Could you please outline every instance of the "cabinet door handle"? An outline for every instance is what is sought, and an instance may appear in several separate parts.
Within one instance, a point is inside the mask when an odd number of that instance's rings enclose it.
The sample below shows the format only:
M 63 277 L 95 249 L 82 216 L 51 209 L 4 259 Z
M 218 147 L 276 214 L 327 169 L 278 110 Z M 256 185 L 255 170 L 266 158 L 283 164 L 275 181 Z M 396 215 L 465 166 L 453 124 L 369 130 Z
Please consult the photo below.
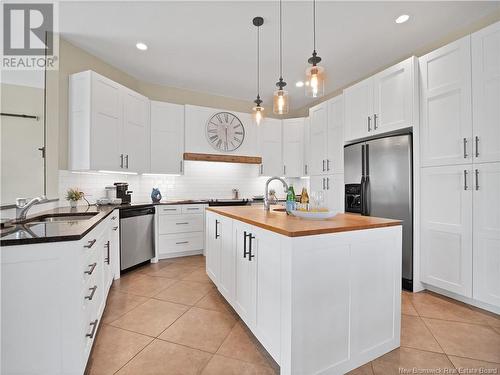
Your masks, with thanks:
M 116 226 L 114 227 L 113 228 L 114 232 L 115 231 L 120 227 Z
M 372 131 L 371 130 L 371 118 L 369 115 L 367 118 L 368 132 Z
M 187 222 L 180 222 L 176 223 L 176 225 L 186 225 L 190 223 Z
M 477 136 L 475 136 L 475 156 L 476 158 L 479 157 L 479 137 Z
M 91 340 L 94 336 L 97 328 L 98 320 L 97 318 L 96 320 L 95 320 L 89 324 L 92 328 L 91 332 L 86 334 L 86 337 L 90 338 Z
M 215 239 L 219 238 L 220 235 L 218 233 L 218 227 L 219 221 L 217 220 L 215 220 Z
M 304 166 L 305 175 L 309 174 L 308 173 L 308 167 L 306 163 Z
M 463 138 L 463 154 L 464 158 L 467 158 L 468 157 L 467 150 L 467 138 Z
M 286 167 L 284 164 L 283 169 L 283 174 L 286 175 Z
M 180 164 L 180 171 L 182 174 L 183 170 L 183 162 L 181 159 Z
M 329 190 L 329 177 L 327 177 L 326 180 L 326 189 Z
M 115 220 L 116 218 L 116 216 L 114 216 L 110 218 L 112 219 L 110 220 Z
M 176 242 L 177 245 L 184 244 L 190 243 L 188 242 L 190 241 L 182 241 L 180 242 Z
M 325 178 L 322 179 L 323 190 L 325 190 L 326 189 Z
M 97 288 L 96 284 L 94 287 L 90 288 L 89 287 L 89 291 L 91 291 L 91 293 L 87 296 L 85 296 L 85 299 L 92 300 Z
M 463 171 L 464 177 L 464 190 L 468 190 L 467 179 L 467 170 L 465 170 Z
M 120 154 L 120 168 L 123 168 L 124 162 L 124 155 L 122 154 Z
M 245 257 L 250 253 L 247 250 L 247 237 L 249 234 L 248 235 L 246 231 L 244 231 L 244 247 L 243 258 L 247 258 Z
M 97 265 L 96 261 L 95 263 L 89 265 L 89 270 L 83 272 L 86 274 L 91 275 L 96 267 Z
M 377 123 L 377 114 L 374 114 L 374 130 L 376 130 L 378 128 Z
M 330 171 L 330 160 L 328 159 L 326 159 L 326 170 L 329 171 Z
M 110 263 L 110 241 L 106 241 L 108 242 L 103 246 L 107 249 L 107 257 L 105 259 L 105 263 L 109 265 Z
M 83 248 L 89 248 L 87 249 L 93 248 L 91 247 L 95 244 L 96 240 L 97 239 L 95 239 L 88 241 L 88 244 L 83 246 L 85 247 Z
M 125 168 L 128 169 L 129 167 L 129 157 L 128 153 L 125 157 Z
M 476 179 L 475 189 L 476 191 L 479 190 L 479 170 L 477 169 L 475 169 L 475 181 Z
M 249 254 L 248 260 L 250 261 L 256 256 L 252 254 L 252 239 L 255 239 L 255 235 L 254 237 L 250 232 L 249 237 L 249 247 L 248 256 Z
M 325 169 L 325 160 L 323 160 L 322 163 L 322 170 L 324 173 Z

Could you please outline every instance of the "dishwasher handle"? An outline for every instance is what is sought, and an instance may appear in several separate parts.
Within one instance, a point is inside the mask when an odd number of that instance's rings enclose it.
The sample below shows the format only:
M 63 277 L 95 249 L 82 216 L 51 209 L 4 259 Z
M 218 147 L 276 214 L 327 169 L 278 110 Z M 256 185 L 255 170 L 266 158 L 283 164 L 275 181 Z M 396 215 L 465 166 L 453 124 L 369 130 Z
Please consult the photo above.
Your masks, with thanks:
M 136 208 L 124 209 L 120 211 L 120 217 L 121 219 L 139 216 L 150 215 L 154 215 L 155 213 L 155 208 L 153 207 L 147 207 L 143 208 Z

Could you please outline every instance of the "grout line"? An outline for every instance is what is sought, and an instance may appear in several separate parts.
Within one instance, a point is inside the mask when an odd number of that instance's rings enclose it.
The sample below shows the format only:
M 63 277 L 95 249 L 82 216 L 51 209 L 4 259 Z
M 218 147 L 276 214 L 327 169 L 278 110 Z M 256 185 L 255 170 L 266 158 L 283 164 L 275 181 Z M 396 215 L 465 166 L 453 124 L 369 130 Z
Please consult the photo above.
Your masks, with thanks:
M 424 325 L 430 333 L 434 339 L 438 344 L 442 351 L 446 356 L 448 355 L 432 331 L 431 327 L 429 327 L 427 323 L 426 323 L 424 319 L 420 318 Z M 449 361 L 449 358 L 448 359 Z
M 141 353 L 156 340 L 152 339 L 148 344 L 133 356 L 123 365 L 115 372 L 113 373 L 116 374 L 122 369 L 135 358 Z
M 484 362 L 490 364 L 496 365 L 500 365 L 500 362 L 487 361 L 485 360 L 473 358 L 462 356 L 464 355 L 457 355 L 451 354 L 448 356 L 451 356 L 466 359 L 482 362 Z

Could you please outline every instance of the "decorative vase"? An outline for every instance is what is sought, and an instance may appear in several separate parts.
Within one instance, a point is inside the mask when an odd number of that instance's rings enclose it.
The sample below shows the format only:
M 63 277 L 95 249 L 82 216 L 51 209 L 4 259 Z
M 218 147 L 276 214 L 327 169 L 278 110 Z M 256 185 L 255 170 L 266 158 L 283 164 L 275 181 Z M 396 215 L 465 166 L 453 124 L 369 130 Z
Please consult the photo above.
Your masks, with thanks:
M 71 208 L 75 208 L 77 207 L 77 203 L 79 202 L 72 200 L 70 200 L 70 206 Z
M 159 203 L 162 198 L 162 196 L 160 190 L 158 188 L 154 188 L 152 189 L 151 198 L 153 203 Z

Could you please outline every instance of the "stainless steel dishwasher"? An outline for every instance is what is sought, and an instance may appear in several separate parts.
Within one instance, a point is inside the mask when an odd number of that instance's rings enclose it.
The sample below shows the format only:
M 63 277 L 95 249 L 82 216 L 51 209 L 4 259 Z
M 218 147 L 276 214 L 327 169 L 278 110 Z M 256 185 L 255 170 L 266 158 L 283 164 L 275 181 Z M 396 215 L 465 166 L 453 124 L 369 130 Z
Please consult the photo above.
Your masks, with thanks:
M 154 220 L 155 208 L 149 205 L 148 207 L 134 208 L 133 207 L 120 210 L 120 269 L 124 270 L 149 260 L 155 256 L 154 235 Z

